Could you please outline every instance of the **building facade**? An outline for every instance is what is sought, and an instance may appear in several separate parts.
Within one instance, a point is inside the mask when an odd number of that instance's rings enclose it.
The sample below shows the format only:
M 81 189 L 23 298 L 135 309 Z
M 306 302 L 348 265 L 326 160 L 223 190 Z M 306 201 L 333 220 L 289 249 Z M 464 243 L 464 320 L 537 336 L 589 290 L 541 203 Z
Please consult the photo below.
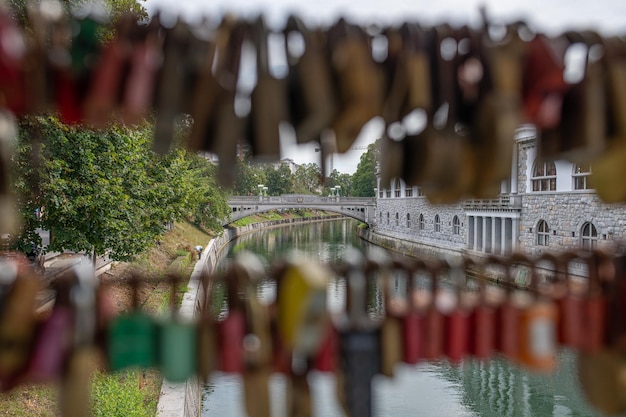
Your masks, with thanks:
M 548 249 L 559 251 L 579 248 L 606 247 L 626 238 L 626 204 L 604 204 L 593 190 L 592 166 L 588 164 L 576 164 L 565 160 L 543 161 L 537 157 L 537 139 L 533 127 L 522 127 L 517 132 L 510 178 L 502 182 L 499 197 L 488 200 L 468 200 L 450 205 L 431 205 L 418 187 L 407 187 L 402 180 L 394 180 L 389 188 L 378 188 L 376 221 L 373 226 L 374 233 L 405 240 L 435 248 L 477 254 L 506 255 L 517 249 L 533 255 Z

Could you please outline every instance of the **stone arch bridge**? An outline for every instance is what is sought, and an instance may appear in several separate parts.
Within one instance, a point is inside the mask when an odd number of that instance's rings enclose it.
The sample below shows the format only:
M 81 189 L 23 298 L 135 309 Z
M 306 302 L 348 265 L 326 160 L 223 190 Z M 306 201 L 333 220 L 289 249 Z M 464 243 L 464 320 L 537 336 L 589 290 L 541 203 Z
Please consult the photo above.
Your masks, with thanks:
M 325 197 L 313 195 L 291 195 L 271 196 L 231 196 L 228 201 L 228 205 L 232 208 L 231 219 L 226 221 L 224 225 L 250 215 L 273 210 L 283 209 L 306 208 L 323 210 L 335 212 L 355 219 L 370 225 L 374 222 L 375 216 L 376 201 L 374 197 L 347 197 L 333 196 Z

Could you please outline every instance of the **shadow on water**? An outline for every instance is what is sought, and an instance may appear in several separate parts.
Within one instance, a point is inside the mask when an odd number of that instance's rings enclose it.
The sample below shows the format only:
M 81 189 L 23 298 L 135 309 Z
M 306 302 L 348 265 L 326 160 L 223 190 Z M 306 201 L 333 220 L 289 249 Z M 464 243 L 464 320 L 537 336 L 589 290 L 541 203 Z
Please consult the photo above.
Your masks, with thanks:
M 416 366 L 398 365 L 394 379 L 381 376 L 376 377 L 373 383 L 376 416 L 402 417 L 407 416 L 462 416 L 491 417 L 600 416 L 587 406 L 580 390 L 576 372 L 576 355 L 568 351 L 561 351 L 559 355 L 560 365 L 555 373 L 547 375 L 531 373 L 500 359 L 483 362 L 468 360 L 458 365 L 452 365 L 445 361 L 420 364 Z M 365 249 L 365 243 L 356 236 L 356 221 L 341 220 L 303 225 L 293 225 L 261 231 L 240 238 L 233 242 L 218 266 L 218 271 L 227 268 L 237 252 L 245 249 L 264 257 L 269 265 L 295 249 L 311 260 L 336 263 L 349 245 Z M 202 417 L 214 416 L 245 417 L 240 376 L 216 373 L 203 388 Z M 339 417 L 344 415 L 336 399 L 335 379 L 333 375 L 314 372 L 309 375 L 313 401 L 313 416 Z M 285 416 L 284 396 L 285 376 L 276 374 L 271 377 L 270 388 L 272 408 L 272 416 Z M 328 296 L 329 308 L 334 311 L 344 308 L 345 282 L 340 279 L 331 281 Z M 213 308 L 222 315 L 226 314 L 227 306 L 224 287 L 218 281 L 213 289 Z M 382 296 L 375 289 L 368 294 L 369 312 L 374 317 L 381 315 Z M 275 296 L 275 284 L 268 280 L 259 287 L 259 298 L 271 303 Z M 405 292 L 406 282 L 396 277 L 395 288 L 399 293 Z

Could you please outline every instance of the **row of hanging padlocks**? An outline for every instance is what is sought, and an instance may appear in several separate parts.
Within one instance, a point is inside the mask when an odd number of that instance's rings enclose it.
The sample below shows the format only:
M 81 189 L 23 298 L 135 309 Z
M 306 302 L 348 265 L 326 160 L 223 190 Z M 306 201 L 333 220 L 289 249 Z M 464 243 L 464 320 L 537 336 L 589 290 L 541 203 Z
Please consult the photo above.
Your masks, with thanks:
M 157 319 L 139 309 L 138 288 L 147 279 L 135 275 L 129 283 L 133 289 L 133 309 L 118 316 L 112 313 L 91 269 L 81 266 L 54 282 L 58 297 L 48 317 L 36 321 L 33 310 L 39 283 L 23 259 L 2 262 L 0 308 L 0 389 L 6 391 L 21 383 L 60 381 L 66 386 L 79 387 L 84 393 L 90 370 L 101 361 L 105 370 L 116 371 L 133 367 L 159 369 L 167 380 L 181 382 L 195 375 L 207 380 L 214 371 L 242 374 L 248 416 L 269 416 L 268 379 L 274 371 L 288 376 L 287 396 L 289 415 L 311 415 L 311 399 L 306 375 L 313 370 L 336 373 L 339 401 L 349 416 L 369 416 L 372 410 L 371 381 L 375 375 L 393 376 L 396 365 L 445 360 L 457 364 L 466 359 L 483 360 L 503 357 L 529 369 L 549 371 L 555 368 L 558 345 L 578 350 L 580 358 L 580 378 L 591 402 L 604 412 L 626 412 L 626 402 L 617 402 L 623 395 L 606 395 L 623 387 L 611 385 L 626 364 L 624 297 L 626 293 L 626 258 L 597 252 L 565 253 L 559 256 L 545 255 L 535 260 L 519 254 L 506 259 L 492 257 L 479 264 L 468 260 L 458 264 L 391 259 L 374 251 L 366 258 L 357 250 L 349 251 L 340 265 L 335 268 L 293 258 L 275 266 L 269 278 L 276 281 L 276 297 L 269 305 L 258 298 L 259 285 L 268 279 L 263 263 L 252 253 L 242 253 L 221 277 L 203 276 L 198 318 L 193 322 L 176 314 L 176 279 L 171 277 L 171 314 Z M 338 313 L 329 311 L 326 294 L 331 279 L 345 282 L 346 307 Z M 220 314 L 211 306 L 211 289 L 219 288 L 219 279 L 225 288 L 228 308 Z M 512 271 L 527 270 L 530 274 L 522 292 L 513 285 Z M 589 277 L 580 284 L 571 275 L 571 263 L 582 264 Z M 375 314 L 369 306 L 377 293 L 382 295 L 382 312 Z M 89 405 L 71 400 L 63 403 L 72 410 L 82 410 Z M 406 284 L 406 292 L 394 292 L 392 283 L 399 279 Z M 488 285 L 488 276 L 499 278 L 500 286 Z M 545 279 L 536 271 L 544 269 L 555 271 Z
M 509 176 L 516 127 L 524 121 L 538 126 L 539 156 L 594 164 L 594 183 L 600 196 L 607 201 L 626 201 L 626 189 L 613 180 L 626 162 L 626 41 L 620 37 L 604 38 L 593 32 L 569 32 L 550 38 L 519 22 L 502 27 L 501 36 L 493 35 L 497 26 L 485 22 L 482 28 L 454 27 L 444 24 L 429 28 L 411 21 L 395 27 L 366 28 L 341 20 L 327 28 L 309 28 L 295 16 L 290 17 L 282 31 L 271 33 L 261 17 L 252 22 L 226 16 L 217 24 L 189 25 L 181 21 L 170 27 L 163 26 L 157 14 L 147 25 L 128 15 L 116 22 L 116 38 L 101 46 L 96 35 L 99 24 L 92 16 L 71 19 L 63 13 L 51 13 L 52 0 L 30 4 L 29 15 L 32 32 L 21 32 L 5 10 L 0 19 L 0 91 L 5 107 L 18 114 L 55 110 L 68 123 L 86 122 L 98 127 L 115 120 L 134 124 L 156 111 L 155 151 L 167 152 L 173 137 L 175 120 L 185 113 L 194 119 L 188 147 L 215 153 L 220 157 L 220 177 L 227 182 L 233 182 L 237 143 L 245 139 L 258 159 L 271 160 L 279 159 L 279 125 L 285 121 L 293 126 L 298 143 L 320 141 L 323 153 L 348 151 L 364 125 L 373 118 L 381 115 L 387 127 L 383 145 L 382 184 L 401 177 L 410 185 L 419 185 L 433 202 L 451 202 L 466 197 L 491 197 L 498 194 L 501 181 Z M 584 77 L 578 84 L 564 81 L 565 55 L 572 45 L 586 46 Z M 274 77 L 270 68 L 270 38 L 283 35 L 288 74 L 283 80 Z M 251 92 L 242 90 L 240 74 L 256 74 L 256 85 Z M 428 122 L 422 131 L 408 120 L 416 112 L 422 112 Z M 241 68 L 254 49 L 256 57 L 255 67 Z

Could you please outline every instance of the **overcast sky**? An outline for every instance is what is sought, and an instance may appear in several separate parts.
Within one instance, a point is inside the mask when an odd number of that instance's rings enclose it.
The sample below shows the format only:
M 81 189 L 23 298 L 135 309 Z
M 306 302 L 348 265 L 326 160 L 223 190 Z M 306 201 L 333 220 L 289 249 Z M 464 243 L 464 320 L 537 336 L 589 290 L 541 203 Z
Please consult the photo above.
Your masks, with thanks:
M 484 5 L 491 20 L 505 23 L 515 20 L 524 19 L 537 30 L 553 34 L 570 29 L 593 29 L 605 34 L 626 34 L 626 0 L 416 0 L 310 0 L 147 0 L 145 4 L 150 13 L 159 10 L 182 16 L 187 20 L 195 21 L 203 17 L 216 17 L 228 11 L 241 16 L 255 16 L 262 12 L 267 18 L 271 27 L 279 28 L 289 13 L 296 13 L 311 24 L 330 24 L 342 15 L 356 22 L 385 24 L 408 20 L 431 24 L 443 22 L 475 24 L 480 21 L 479 6 Z M 297 147 L 289 141 L 289 135 L 284 135 L 282 156 L 293 159 L 298 163 L 317 162 L 319 154 L 315 152 L 315 145 Z M 334 167 L 341 172 L 353 173 L 363 150 L 352 150 L 344 156 L 338 154 L 334 159 Z M 381 125 L 374 120 L 361 134 L 354 146 L 363 147 L 381 135 Z

